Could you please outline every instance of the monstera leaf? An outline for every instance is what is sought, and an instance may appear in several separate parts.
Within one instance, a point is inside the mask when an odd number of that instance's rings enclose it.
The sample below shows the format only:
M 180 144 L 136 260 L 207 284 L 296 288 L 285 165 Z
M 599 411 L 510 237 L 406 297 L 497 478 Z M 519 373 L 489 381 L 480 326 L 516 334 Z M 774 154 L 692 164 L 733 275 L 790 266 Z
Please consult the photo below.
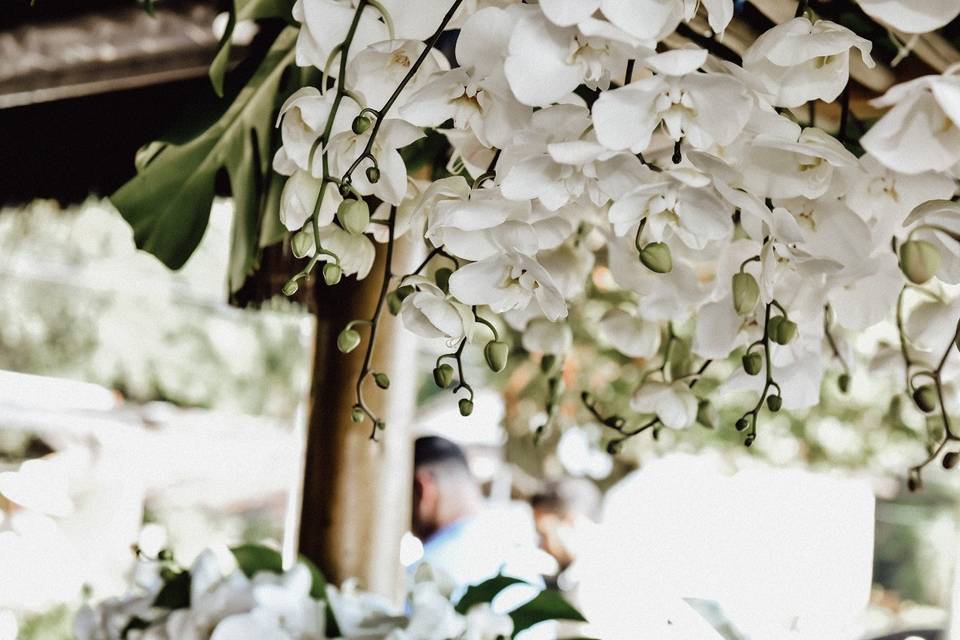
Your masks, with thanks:
M 277 197 L 276 185 L 270 175 L 272 122 L 279 95 L 281 79 L 293 60 L 297 29 L 288 26 L 279 35 L 259 67 L 225 112 L 209 127 L 191 139 L 175 143 L 162 141 L 149 144 L 137 155 L 138 174 L 111 196 L 111 200 L 133 229 L 137 247 L 153 254 L 171 269 L 179 269 L 198 246 L 208 223 L 217 174 L 225 168 L 229 180 L 235 208 L 229 277 L 231 290 L 237 290 L 257 259 L 261 229 L 265 226 L 261 213 L 268 209 L 267 196 Z
M 224 92 L 224 78 L 230 57 L 231 47 L 231 40 L 235 26 L 238 21 L 278 17 L 292 23 L 291 8 L 291 2 L 287 0 L 234 0 L 232 4 L 227 25 L 218 47 L 218 51 L 209 69 L 209 77 L 217 95 L 222 97 Z

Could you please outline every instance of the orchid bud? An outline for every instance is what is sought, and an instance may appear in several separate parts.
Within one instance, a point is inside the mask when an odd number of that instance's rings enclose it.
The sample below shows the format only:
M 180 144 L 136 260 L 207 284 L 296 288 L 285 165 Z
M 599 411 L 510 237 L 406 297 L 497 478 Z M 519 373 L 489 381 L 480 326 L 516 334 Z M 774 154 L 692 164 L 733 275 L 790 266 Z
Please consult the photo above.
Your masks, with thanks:
M 398 315 L 402 307 L 402 300 L 396 290 L 389 293 L 386 299 L 389 312 L 394 316 Z
M 623 417 L 614 415 L 607 417 L 604 421 L 604 425 L 611 428 L 616 429 L 621 429 L 625 426 L 626 422 Z
M 701 399 L 698 405 L 696 421 L 704 426 L 711 429 L 715 428 L 719 420 L 718 412 L 713 404 L 709 400 Z
M 337 217 L 342 227 L 350 233 L 356 235 L 363 234 L 370 222 L 370 216 L 369 207 L 364 200 L 352 199 L 346 199 L 338 206 Z
M 796 323 L 788 319 L 784 316 L 774 316 L 770 321 L 768 325 L 768 334 L 771 340 L 777 344 L 782 345 L 787 345 L 796 337 L 798 330 Z
M 735 424 L 736 431 L 742 431 L 748 428 L 749 424 L 749 423 L 746 417 L 739 418 Z
M 773 412 L 777 412 L 781 409 L 782 405 L 782 397 L 778 395 L 769 395 L 766 399 L 767 406 L 769 410 Z
M 351 129 L 356 135 L 360 135 L 366 132 L 372 124 L 372 120 L 368 116 L 359 115 L 353 119 Z
M 916 388 L 913 393 L 913 399 L 919 409 L 926 413 L 932 412 L 937 406 L 937 394 L 936 390 L 932 385 L 926 384 Z
M 741 316 L 746 316 L 751 314 L 754 310 L 759 300 L 760 292 L 759 286 L 754 276 L 748 273 L 741 272 L 734 275 L 732 283 L 734 308 L 737 314 Z
M 750 375 L 758 375 L 762 369 L 763 363 L 762 357 L 760 353 L 753 351 L 745 354 L 742 358 L 742 364 L 744 371 Z
M 461 416 L 466 417 L 472 414 L 473 408 L 473 402 L 466 398 L 462 398 L 464 399 L 460 399 L 458 405 Z
M 436 270 L 434 277 L 437 287 L 441 289 L 445 293 L 449 293 L 449 280 L 453 272 L 448 268 L 444 267 Z
M 351 420 L 355 423 L 361 423 L 364 419 L 364 413 L 362 409 L 359 405 L 355 405 L 352 409 L 351 416 Z
M 293 235 L 291 242 L 291 251 L 295 258 L 301 259 L 309 255 L 314 246 L 314 239 L 311 231 L 302 230 Z
M 365 170 L 365 174 L 368 181 L 373 184 L 379 182 L 381 175 L 380 169 L 375 166 L 371 166 Z
M 946 469 L 951 469 L 955 467 L 960 461 L 960 453 L 952 451 L 945 454 L 942 460 L 942 466 Z
M 433 372 L 434 381 L 438 387 L 444 389 L 450 387 L 453 381 L 455 372 L 451 365 L 444 363 L 435 368 Z
M 337 342 L 337 348 L 343 353 L 349 353 L 355 349 L 361 342 L 361 338 L 358 332 L 352 329 L 346 328 L 338 335 Z
M 556 355 L 552 354 L 544 354 L 541 359 L 540 364 L 540 368 L 542 372 L 546 374 L 552 371 L 556 365 L 557 359 Z
M 390 381 L 388 375 L 382 372 L 375 372 L 373 376 L 375 383 L 379 388 L 384 389 L 388 389 L 390 385 Z
M 842 393 L 848 393 L 851 380 L 850 375 L 846 373 L 842 373 L 838 378 L 838 387 Z
M 652 271 L 661 274 L 670 272 L 672 269 L 672 261 L 671 254 L 668 244 L 661 242 L 652 242 L 643 247 L 639 255 L 641 263 Z
M 286 296 L 292 296 L 297 293 L 298 289 L 299 289 L 298 278 L 292 278 L 286 282 L 282 288 L 282 293 Z
M 923 284 L 930 280 L 939 269 L 941 257 L 937 248 L 929 242 L 924 240 L 908 240 L 901 245 L 899 254 L 900 260 L 900 268 L 909 280 L 915 284 Z
M 326 284 L 331 286 L 336 284 L 341 280 L 342 274 L 342 270 L 338 263 L 326 263 L 323 268 L 323 277 Z
M 484 357 L 488 366 L 493 372 L 498 373 L 504 369 L 507 363 L 509 355 L 509 345 L 501 341 L 489 341 L 484 348 Z

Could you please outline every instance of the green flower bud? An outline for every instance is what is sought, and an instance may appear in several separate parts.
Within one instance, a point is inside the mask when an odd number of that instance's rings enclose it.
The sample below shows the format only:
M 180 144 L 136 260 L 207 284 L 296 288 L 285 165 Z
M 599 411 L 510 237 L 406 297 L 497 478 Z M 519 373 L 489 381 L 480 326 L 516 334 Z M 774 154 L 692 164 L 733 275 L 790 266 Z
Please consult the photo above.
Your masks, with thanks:
M 787 345 L 798 335 L 798 328 L 796 323 L 782 316 L 781 319 L 770 333 L 770 338 L 776 343 L 780 345 Z M 770 319 L 772 324 L 773 318 Z
M 449 280 L 453 272 L 448 268 L 444 267 L 436 270 L 434 274 L 434 278 L 437 285 L 444 293 L 449 293 Z
M 377 386 L 382 389 L 388 389 L 390 385 L 390 381 L 388 375 L 382 372 L 378 372 L 373 374 L 374 380 Z
M 781 396 L 777 395 L 771 395 L 766 398 L 766 402 L 769 410 L 773 412 L 778 412 L 781 408 L 782 404 L 782 400 Z
M 396 290 L 389 293 L 386 299 L 389 312 L 395 316 L 400 312 L 402 305 L 402 300 Z
M 282 293 L 286 296 L 292 296 L 298 292 L 299 286 L 297 278 L 292 278 L 286 282 L 282 288 Z
M 734 275 L 732 284 L 734 309 L 739 316 L 746 316 L 751 314 L 754 310 L 759 300 L 760 292 L 759 286 L 755 278 L 749 273 L 742 272 Z
M 735 427 L 738 431 L 742 431 L 748 428 L 750 422 L 744 416 L 736 421 Z
M 742 365 L 746 373 L 750 375 L 758 375 L 762 369 L 763 361 L 761 354 L 755 351 L 744 354 L 742 358 Z
M 942 460 L 942 464 L 945 469 L 951 469 L 955 467 L 960 461 L 960 453 L 952 451 L 945 454 Z
M 361 423 L 364 419 L 365 414 L 362 409 L 359 405 L 355 405 L 352 409 L 351 416 L 351 420 L 355 423 Z
M 312 231 L 302 230 L 293 235 L 291 242 L 291 251 L 294 256 L 299 259 L 304 258 L 311 252 L 315 245 Z
M 368 181 L 373 184 L 379 182 L 381 175 L 381 171 L 375 166 L 370 166 L 365 170 L 365 174 Z
M 608 416 L 604 421 L 604 425 L 616 429 L 621 429 L 625 426 L 626 422 L 624 418 L 620 416 Z
M 342 279 L 342 269 L 337 263 L 326 263 L 323 268 L 323 277 L 326 284 L 331 286 L 336 284 Z
M 715 428 L 719 420 L 718 412 L 712 403 L 709 400 L 703 399 L 699 401 L 696 420 L 704 426 L 711 429 Z
M 643 247 L 639 255 L 641 263 L 652 271 L 661 274 L 670 272 L 672 269 L 672 259 L 670 250 L 667 244 L 660 242 L 652 242 Z
M 449 364 L 444 363 L 433 369 L 433 374 L 434 380 L 437 386 L 442 389 L 446 389 L 452 385 L 455 373 L 454 368 Z
M 473 408 L 473 402 L 467 398 L 459 399 L 458 407 L 461 415 L 466 417 L 472 414 Z
M 370 222 L 370 216 L 369 207 L 365 201 L 354 199 L 346 199 L 338 206 L 337 217 L 342 227 L 350 233 L 356 235 L 363 234 Z
M 916 388 L 913 393 L 913 399 L 919 409 L 926 413 L 934 411 L 937 407 L 938 401 L 936 389 L 931 384 L 925 384 Z
M 359 115 L 353 119 L 351 128 L 354 134 L 360 135 L 367 131 L 372 124 L 372 120 L 368 116 Z
M 337 342 L 337 348 L 343 353 L 349 353 L 355 349 L 361 342 L 361 338 L 358 332 L 352 329 L 345 329 L 338 335 Z
M 509 356 L 509 345 L 501 341 L 492 341 L 487 343 L 484 349 L 484 357 L 488 366 L 493 372 L 498 373 L 504 369 L 507 363 Z
M 838 387 L 842 393 L 847 393 L 849 390 L 851 379 L 850 375 L 846 373 L 842 373 L 838 378 Z
M 556 365 L 557 361 L 556 355 L 552 354 L 544 354 L 541 359 L 540 364 L 540 368 L 543 373 L 547 374 L 551 372 Z
M 899 253 L 900 261 L 900 267 L 908 280 L 915 284 L 923 284 L 930 280 L 940 268 L 941 257 L 937 248 L 929 242 L 924 240 L 908 240 L 901 245 Z

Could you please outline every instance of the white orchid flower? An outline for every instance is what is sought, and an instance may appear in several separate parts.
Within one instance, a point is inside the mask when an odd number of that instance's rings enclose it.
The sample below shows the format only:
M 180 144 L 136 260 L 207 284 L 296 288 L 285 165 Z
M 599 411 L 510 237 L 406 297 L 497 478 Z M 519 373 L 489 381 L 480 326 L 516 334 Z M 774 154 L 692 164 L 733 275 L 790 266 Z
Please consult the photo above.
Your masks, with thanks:
M 378 109 L 384 105 L 409 71 L 415 61 L 421 54 L 426 45 L 418 40 L 389 40 L 375 43 L 359 52 L 351 61 L 347 70 L 347 78 L 352 91 L 364 97 L 367 106 Z M 393 105 L 394 109 L 401 108 L 407 101 L 410 95 L 426 84 L 434 74 L 449 69 L 449 63 L 443 55 L 435 49 L 431 49 L 422 65 L 403 89 Z M 403 10 L 402 15 L 408 15 L 408 10 Z M 396 111 L 391 111 L 390 115 L 395 115 Z
M 388 118 L 383 121 L 370 152 L 376 160 L 376 165 L 380 173 L 379 181 L 371 182 L 366 175 L 365 169 L 373 165 L 367 159 L 351 174 L 352 186 L 362 195 L 373 195 L 390 204 L 399 204 L 405 196 L 408 184 L 406 165 L 398 150 L 425 136 L 422 130 L 401 119 L 395 118 Z M 331 138 L 327 148 L 331 159 L 331 171 L 337 175 L 343 175 L 357 158 L 361 156 L 373 131 L 372 127 L 360 134 L 356 134 L 350 129 L 340 132 Z
M 732 18 L 734 11 L 734 0 L 664 0 L 585 0 L 583 4 L 589 6 L 599 6 L 606 17 L 618 27 L 642 40 L 661 40 L 674 31 L 681 21 L 691 21 L 696 14 L 698 6 L 702 3 L 707 10 L 710 28 L 717 34 L 722 34 Z M 569 4 L 569 0 L 563 4 Z
M 740 168 L 747 191 L 761 198 L 786 198 L 801 197 L 813 199 L 823 196 L 834 187 L 845 189 L 846 184 L 834 181 L 839 174 L 838 169 L 851 169 L 857 166 L 858 160 L 836 139 L 819 129 L 806 128 L 796 140 L 761 134 L 754 139 L 746 151 Z
M 661 333 L 659 324 L 650 321 L 621 309 L 610 309 L 603 316 L 598 324 L 599 333 L 605 341 L 622 354 L 632 358 L 650 358 L 656 355 L 661 345 Z
M 470 608 L 466 615 L 466 627 L 462 640 L 496 640 L 511 637 L 514 629 L 514 624 L 511 616 L 501 613 L 497 613 L 489 603 L 481 603 Z
M 612 70 L 623 68 L 628 59 L 639 57 L 640 41 L 607 22 L 588 17 L 578 21 L 578 26 L 558 25 L 551 20 L 548 12 L 530 11 L 522 14 L 510 37 L 509 53 L 504 63 L 504 70 L 512 91 L 519 101 L 530 106 L 546 106 L 567 98 L 581 83 L 592 89 L 606 89 L 610 86 Z M 643 47 L 644 52 L 650 53 L 650 47 Z
M 603 187 L 620 176 L 627 180 L 648 171 L 633 154 L 612 152 L 598 143 L 591 131 L 592 127 L 589 110 L 579 104 L 562 104 L 542 109 L 533 114 L 530 126 L 519 133 L 503 151 L 497 166 L 497 173 L 502 193 L 509 200 L 538 199 L 547 209 L 554 211 L 586 194 L 594 205 L 601 206 L 611 198 Z
M 325 129 L 330 115 L 334 98 L 333 91 L 322 94 L 315 87 L 303 87 L 292 94 L 280 107 L 276 124 L 281 128 L 281 137 L 283 144 L 274 162 L 275 169 L 287 175 L 293 172 L 289 167 L 294 167 L 310 172 L 318 178 L 322 175 L 320 162 L 310 163 L 312 151 L 319 161 L 319 151 L 313 152 L 315 144 Z M 353 116 L 360 109 L 350 97 L 344 97 L 335 117 L 331 130 L 332 135 L 349 130 Z
M 910 34 L 918 34 L 934 31 L 946 25 L 960 14 L 960 0 L 924 0 L 920 2 L 913 0 L 856 0 L 861 9 L 868 15 L 881 23 Z
M 657 174 L 654 182 L 642 184 L 613 203 L 609 211 L 610 221 L 616 234 L 622 236 L 634 232 L 641 221 L 645 220 L 644 237 L 652 241 L 662 241 L 674 235 L 690 248 L 701 249 L 709 242 L 728 237 L 733 231 L 732 216 L 735 208 L 722 199 L 710 186 L 710 178 L 692 169 L 675 169 Z
M 511 251 L 495 254 L 487 258 L 464 266 L 455 271 L 450 278 L 450 292 L 460 301 L 470 305 L 487 305 L 496 313 L 517 309 L 524 309 L 535 302 L 544 316 L 552 322 L 567 317 L 567 308 L 563 296 L 547 270 L 532 257 Z
M 915 174 L 930 171 L 947 171 L 960 160 L 960 78 L 952 74 L 925 76 L 894 86 L 882 96 L 871 102 L 875 107 L 893 107 L 875 123 L 860 140 L 863 148 L 888 168 L 902 173 Z
M 431 279 L 422 276 L 408 276 L 401 284 L 416 287 L 415 291 L 404 299 L 401 306 L 400 317 L 405 327 L 414 334 L 430 339 L 445 339 L 451 341 L 457 341 L 465 337 L 469 339 L 474 335 L 475 321 L 471 307 L 444 293 Z
M 296 45 L 296 64 L 300 66 L 312 66 L 323 70 L 331 54 L 344 40 L 355 15 L 356 0 L 297 0 L 292 9 L 292 16 L 301 26 Z M 378 12 L 367 4 L 357 26 L 348 56 L 352 57 L 372 43 L 386 40 L 389 36 L 388 27 L 381 20 Z M 335 63 L 330 65 L 330 73 L 336 76 L 340 67 Z
M 696 71 L 707 61 L 707 51 L 700 49 L 679 49 L 650 56 L 643 62 L 657 74 L 637 80 L 623 87 L 603 92 L 593 106 L 593 119 L 598 142 L 612 150 L 629 150 L 635 154 L 646 150 L 657 127 L 662 123 L 667 134 L 674 141 L 683 140 L 697 149 L 707 149 L 717 144 L 722 145 L 732 142 L 742 131 L 753 110 L 753 99 L 743 84 L 732 75 L 710 74 Z
M 797 107 L 816 99 L 832 102 L 839 96 L 849 81 L 850 48 L 857 48 L 864 63 L 870 68 L 875 65 L 870 55 L 872 43 L 840 25 L 826 20 L 811 21 L 805 17 L 797 17 L 765 32 L 748 48 L 743 57 L 743 68 L 763 81 L 772 105 L 786 107 Z
M 401 117 L 418 126 L 436 126 L 452 118 L 456 129 L 470 129 L 484 146 L 503 148 L 515 131 L 522 128 L 530 117 L 531 109 L 519 103 L 510 91 L 503 73 L 502 61 L 516 12 L 491 7 L 474 13 L 465 23 L 457 42 L 456 55 L 460 67 L 437 75 L 421 89 L 413 94 L 400 112 Z
M 698 400 L 686 383 L 682 381 L 666 382 L 648 381 L 643 383 L 633 396 L 630 403 L 631 409 L 640 413 L 655 414 L 666 427 L 674 429 L 684 429 L 694 424 L 697 415 L 698 405 Z

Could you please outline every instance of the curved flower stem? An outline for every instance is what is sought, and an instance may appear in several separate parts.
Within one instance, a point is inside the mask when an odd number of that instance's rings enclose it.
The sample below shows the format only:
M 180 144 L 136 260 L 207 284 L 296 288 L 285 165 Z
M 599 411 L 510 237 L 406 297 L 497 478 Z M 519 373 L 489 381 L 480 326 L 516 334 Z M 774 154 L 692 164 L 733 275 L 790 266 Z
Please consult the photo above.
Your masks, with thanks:
M 765 382 L 758 401 L 756 405 L 742 416 L 740 420 L 748 420 L 748 431 L 744 442 L 745 446 L 751 446 L 756 439 L 758 415 L 764 403 L 771 388 L 775 388 L 778 396 L 781 392 L 779 384 L 773 379 L 771 356 L 769 328 L 772 310 L 775 306 L 786 318 L 786 313 L 783 307 L 775 300 L 771 300 L 766 306 L 764 318 L 764 327 L 761 339 L 750 345 L 747 351 L 751 351 L 754 346 L 759 346 L 764 351 L 764 364 Z
M 840 352 L 834 337 L 831 332 L 829 317 L 831 310 L 830 305 L 826 304 L 824 312 L 824 332 L 833 354 L 840 362 L 844 372 L 849 374 L 849 367 L 845 359 Z
M 388 222 L 389 232 L 380 293 L 373 315 L 368 322 L 370 327 L 369 337 L 361 371 L 356 383 L 356 404 L 370 419 L 373 424 L 370 436 L 371 440 L 376 440 L 377 430 L 383 428 L 384 424 L 370 409 L 366 403 L 363 394 L 363 385 L 367 377 L 372 373 L 370 365 L 375 346 L 378 328 L 387 294 L 392 276 L 391 268 L 395 241 L 394 234 L 396 211 L 396 207 L 391 207 Z
M 436 44 L 447 25 L 453 17 L 463 0 L 455 0 L 449 9 L 435 32 L 427 41 L 424 49 L 382 107 L 376 111 L 377 116 L 364 149 L 342 176 L 342 182 L 349 183 L 352 174 L 364 159 L 372 157 L 373 146 L 381 126 L 388 112 L 399 97 L 402 91 L 420 68 Z M 361 4 L 367 0 L 361 0 Z
M 929 464 L 938 458 L 949 442 L 954 441 L 960 441 L 960 437 L 955 434 L 952 428 L 949 415 L 944 400 L 942 373 L 950 354 L 954 351 L 954 346 L 960 338 L 960 321 L 956 329 L 936 368 L 932 371 L 925 371 L 919 372 L 914 375 L 926 375 L 931 378 L 935 388 L 940 409 L 941 418 L 943 425 L 943 434 L 938 443 L 931 451 L 927 458 L 917 465 L 910 468 L 908 475 L 908 485 L 911 490 L 922 488 L 922 470 Z M 908 375 L 908 392 L 913 378 Z

